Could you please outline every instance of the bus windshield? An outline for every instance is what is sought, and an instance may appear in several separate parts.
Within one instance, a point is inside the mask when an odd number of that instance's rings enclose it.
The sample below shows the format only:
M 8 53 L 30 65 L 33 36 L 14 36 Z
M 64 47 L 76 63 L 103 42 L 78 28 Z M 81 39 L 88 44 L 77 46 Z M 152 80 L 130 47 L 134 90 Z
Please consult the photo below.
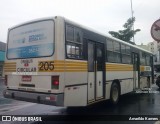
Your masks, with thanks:
M 45 20 L 41 21 L 38 21 L 30 23 L 25 24 L 20 26 L 18 26 L 9 30 L 8 35 L 8 43 L 7 58 L 10 59 L 16 59 L 40 57 L 50 56 L 53 55 L 54 49 L 54 21 L 52 20 Z

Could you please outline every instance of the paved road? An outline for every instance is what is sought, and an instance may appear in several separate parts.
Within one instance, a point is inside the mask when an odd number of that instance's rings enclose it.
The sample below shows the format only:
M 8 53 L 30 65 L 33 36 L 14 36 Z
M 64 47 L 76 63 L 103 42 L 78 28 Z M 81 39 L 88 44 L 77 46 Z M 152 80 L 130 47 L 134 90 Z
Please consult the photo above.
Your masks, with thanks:
M 22 108 L 23 106 L 27 106 L 31 105 L 31 103 L 20 101 L 13 100 L 11 99 L 7 99 L 3 97 L 3 90 L 5 89 L 4 80 L 1 80 L 0 78 L 0 115 L 9 113 L 14 110 L 14 111 L 18 109 L 18 108 Z
M 2 106 L 7 104 L 11 104 L 13 102 L 15 101 L 9 99 L 3 98 L 3 91 L 5 87 L 4 84 L 4 80 L 0 79 L 0 109 L 1 107 Z
M 74 115 L 78 115 L 80 121 L 80 119 L 85 116 L 84 115 L 93 117 L 93 121 L 88 121 L 93 124 L 98 123 L 106 123 L 105 119 L 101 121 L 95 121 L 96 116 L 98 117 L 102 116 L 113 115 L 116 117 L 115 115 L 130 115 L 131 117 L 135 115 L 140 115 L 138 116 L 144 115 L 148 116 L 149 115 L 160 115 L 160 91 L 156 85 L 153 85 L 149 94 L 148 91 L 144 91 L 140 94 L 139 92 L 135 93 L 132 93 L 124 95 L 120 98 L 119 104 L 117 106 L 113 106 L 109 101 L 106 101 L 86 107 L 68 108 L 62 107 L 58 107 L 33 103 L 24 102 L 13 100 L 3 98 L 2 93 L 1 91 L 0 94 L 0 115 L 50 115 L 50 119 L 52 116 L 54 119 L 55 115 L 62 115 L 66 116 L 67 115 L 71 115 L 71 117 Z M 143 124 L 149 124 L 160 123 L 155 121 L 136 121 L 136 123 Z M 117 123 L 128 124 L 128 123 L 135 124 L 135 122 L 120 122 L 114 121 L 116 122 L 111 122 L 107 121 L 108 123 L 117 124 Z M 57 121 L 53 123 L 69 123 L 71 122 L 61 121 Z M 4 87 L 1 82 L 0 85 L 0 91 L 4 89 Z M 88 124 L 88 122 L 75 122 L 78 123 Z M 16 122 L 11 122 L 14 123 Z

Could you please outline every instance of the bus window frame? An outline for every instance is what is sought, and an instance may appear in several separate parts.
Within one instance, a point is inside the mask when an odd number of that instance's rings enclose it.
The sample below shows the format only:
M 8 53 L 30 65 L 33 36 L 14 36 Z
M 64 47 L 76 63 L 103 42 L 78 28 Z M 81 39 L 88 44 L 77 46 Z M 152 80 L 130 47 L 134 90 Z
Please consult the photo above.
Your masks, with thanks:
M 65 23 L 65 29 L 64 27 L 65 37 L 65 58 L 68 59 L 81 60 L 85 60 L 84 50 L 85 51 L 87 51 L 83 48 L 85 48 L 84 45 L 84 41 L 83 32 L 82 28 L 80 28 L 69 23 Z M 81 31 L 81 42 L 79 42 L 67 40 L 67 26 L 72 27 L 73 27 L 73 34 L 74 32 L 73 38 L 75 41 L 75 32 L 78 31 L 76 30 Z M 73 44 L 72 47 L 74 44 L 75 48 L 77 45 L 80 45 L 79 50 L 81 49 L 81 51 L 79 51 L 79 55 L 74 54 L 76 55 L 74 56 L 80 56 L 78 57 L 69 57 L 67 51 L 67 45 L 69 44 Z M 81 52 L 81 56 L 80 54 Z
M 55 20 L 53 19 L 43 19 L 45 20 L 41 20 L 30 22 L 23 24 L 19 25 L 8 30 L 7 39 L 7 43 L 6 58 L 9 60 L 24 59 L 36 58 L 40 58 L 49 57 L 53 56 L 55 52 L 55 30 L 56 32 L 55 27 Z M 30 57 L 15 58 L 9 58 L 8 55 L 8 51 L 9 37 L 10 31 L 14 29 L 19 28 L 19 27 L 31 24 L 39 22 L 43 22 L 44 21 L 53 21 L 53 36 L 54 34 L 53 41 L 53 53 L 50 55 L 44 56 Z

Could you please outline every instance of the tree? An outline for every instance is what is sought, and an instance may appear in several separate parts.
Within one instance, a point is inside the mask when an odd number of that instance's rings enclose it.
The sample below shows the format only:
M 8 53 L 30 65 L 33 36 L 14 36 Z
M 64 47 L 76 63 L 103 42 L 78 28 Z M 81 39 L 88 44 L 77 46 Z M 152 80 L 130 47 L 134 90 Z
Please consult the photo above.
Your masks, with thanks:
M 133 28 L 132 28 L 134 24 L 135 20 L 135 17 L 131 18 L 130 17 L 124 25 L 123 24 L 124 30 L 120 30 L 117 32 L 113 31 L 109 31 L 109 35 L 110 34 L 114 37 L 124 41 L 132 43 L 131 41 L 130 41 L 133 36 L 138 32 L 142 30 L 138 29 L 133 30 Z

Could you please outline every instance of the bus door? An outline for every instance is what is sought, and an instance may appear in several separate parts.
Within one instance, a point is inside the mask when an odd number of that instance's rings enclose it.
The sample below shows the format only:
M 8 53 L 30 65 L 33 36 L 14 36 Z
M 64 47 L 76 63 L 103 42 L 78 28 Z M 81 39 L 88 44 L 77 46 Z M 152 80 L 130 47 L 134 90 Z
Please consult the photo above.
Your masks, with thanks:
M 90 42 L 88 42 L 88 102 L 93 102 L 100 99 L 104 98 L 104 79 L 103 79 L 105 63 L 104 58 L 104 44 L 100 43 Z
M 136 89 L 140 88 L 140 70 L 139 57 L 137 53 L 132 53 L 133 67 L 133 90 L 137 90 Z

